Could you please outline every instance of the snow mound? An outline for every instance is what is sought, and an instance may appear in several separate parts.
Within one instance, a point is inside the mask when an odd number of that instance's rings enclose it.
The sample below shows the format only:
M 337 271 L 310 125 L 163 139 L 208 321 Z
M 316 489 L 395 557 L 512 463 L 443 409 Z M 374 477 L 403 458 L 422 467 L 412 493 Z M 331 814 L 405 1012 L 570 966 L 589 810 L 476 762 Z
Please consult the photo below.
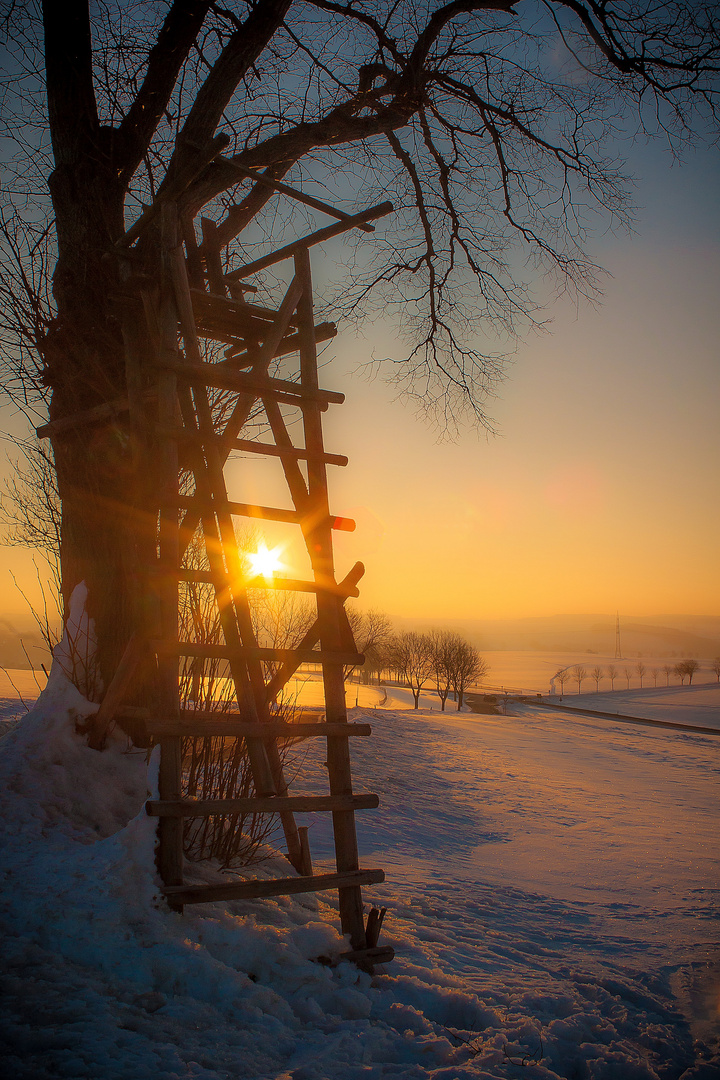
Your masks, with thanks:
M 402 876 L 371 894 L 392 906 L 383 939 L 397 949 L 398 960 L 372 978 L 346 962 L 332 968 L 317 962 L 348 947 L 337 930 L 337 914 L 325 897 L 280 898 L 188 908 L 182 917 L 165 906 L 155 868 L 156 826 L 142 808 L 148 789 L 154 790 L 157 761 L 114 732 L 102 754 L 88 748 L 76 725 L 98 707 L 80 696 L 63 672 L 61 655 L 35 708 L 0 742 L 0 928 L 4 972 L 0 1005 L 0 1050 L 6 1075 L 14 1080 L 237 1080 L 481 1080 L 514 1076 L 528 1064 L 537 1080 L 708 1080 L 717 1073 L 714 1035 L 703 1032 L 703 1053 L 694 1051 L 692 1032 L 667 992 L 668 974 L 631 970 L 620 960 L 630 947 L 626 930 L 608 928 L 587 903 L 569 903 L 470 877 L 446 838 L 452 831 L 489 846 L 498 829 L 483 834 L 476 816 L 494 797 L 498 822 L 509 835 L 517 808 L 508 801 L 506 774 L 493 774 L 489 725 L 432 713 L 374 714 L 373 771 L 389 790 L 403 789 L 378 815 L 375 865 L 382 865 L 408 829 L 422 831 L 428 860 L 442 872 Z M 701 969 L 677 976 L 692 997 L 701 985 L 714 995 L 716 981 L 707 951 Z M 255 873 L 285 876 L 289 865 L 276 853 Z M 510 738 L 512 718 L 492 718 L 500 739 Z M 217 867 L 195 866 L 195 879 L 218 880 Z M 530 737 L 524 720 L 513 747 Z M 696 751 L 687 765 L 697 777 Z M 477 755 L 466 761 L 471 738 Z

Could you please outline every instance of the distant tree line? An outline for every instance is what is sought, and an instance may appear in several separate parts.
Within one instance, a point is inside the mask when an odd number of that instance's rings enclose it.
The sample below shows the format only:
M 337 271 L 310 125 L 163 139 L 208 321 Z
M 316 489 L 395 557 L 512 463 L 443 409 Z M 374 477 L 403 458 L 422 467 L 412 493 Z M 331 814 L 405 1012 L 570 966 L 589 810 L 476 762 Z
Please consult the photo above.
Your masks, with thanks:
M 488 674 L 488 666 L 475 647 L 459 634 L 450 630 L 438 629 L 425 633 L 413 631 L 394 632 L 389 617 L 377 611 L 362 613 L 349 609 L 348 615 L 358 649 L 366 657 L 360 676 L 364 682 L 380 681 L 384 675 L 410 688 L 416 710 L 422 692 L 429 686 L 439 696 L 441 711 L 445 711 L 448 698 L 452 697 L 459 711 L 462 707 L 467 689 Z
M 681 686 L 688 678 L 688 685 L 692 684 L 693 677 L 700 667 L 697 659 L 689 658 L 672 665 L 668 663 L 661 667 L 653 667 L 649 669 L 639 660 L 632 667 L 624 666 L 619 667 L 613 664 L 604 667 L 597 665 L 588 671 L 585 666 L 579 664 L 557 671 L 553 677 L 554 682 L 559 683 L 561 694 L 564 693 L 565 684 L 569 682 L 577 684 L 577 694 L 581 693 L 582 683 L 589 678 L 595 682 L 595 689 L 598 693 L 601 679 L 605 678 L 610 681 L 612 692 L 616 680 L 624 678 L 628 689 L 634 674 L 638 679 L 642 689 L 645 677 L 652 678 L 654 687 L 657 687 L 659 678 L 664 675 L 666 687 L 670 685 L 670 678 L 673 676 L 680 679 Z M 713 661 L 711 668 L 720 683 L 720 657 Z

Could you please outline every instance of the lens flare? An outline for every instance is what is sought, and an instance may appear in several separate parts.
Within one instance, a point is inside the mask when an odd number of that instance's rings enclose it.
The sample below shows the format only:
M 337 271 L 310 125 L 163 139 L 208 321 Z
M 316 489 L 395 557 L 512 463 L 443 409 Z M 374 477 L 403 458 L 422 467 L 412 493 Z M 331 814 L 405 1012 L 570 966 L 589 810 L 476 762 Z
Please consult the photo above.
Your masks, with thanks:
M 271 578 L 281 569 L 283 565 L 280 558 L 281 550 L 279 547 L 268 549 L 265 544 L 261 544 L 256 553 L 249 553 L 248 558 L 250 565 L 252 575 L 265 578 Z

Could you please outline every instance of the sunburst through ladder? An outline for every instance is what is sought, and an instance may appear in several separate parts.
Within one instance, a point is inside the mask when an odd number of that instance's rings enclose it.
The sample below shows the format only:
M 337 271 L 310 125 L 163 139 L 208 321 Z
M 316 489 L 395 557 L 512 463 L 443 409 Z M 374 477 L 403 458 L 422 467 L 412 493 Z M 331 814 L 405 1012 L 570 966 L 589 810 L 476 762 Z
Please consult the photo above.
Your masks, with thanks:
M 346 458 L 325 451 L 321 417 L 329 405 L 342 403 L 344 396 L 318 387 L 317 343 L 335 336 L 334 324 L 314 322 L 310 248 L 354 226 L 370 230 L 369 222 L 392 211 L 389 202 L 351 216 L 278 183 L 275 187 L 340 219 L 331 225 L 231 272 L 224 273 L 212 223 L 203 219 L 202 260 L 191 223 L 181 226 L 176 202 L 166 200 L 145 221 L 156 229 L 159 281 L 139 273 L 127 244 L 143 233 L 135 226 L 117 248 L 125 284 L 118 308 L 125 347 L 128 401 L 95 409 L 93 418 L 67 418 L 47 425 L 37 433 L 61 438 L 64 430 L 83 422 L 100 423 L 126 410 L 135 444 L 158 458 L 154 474 L 160 510 L 156 562 L 137 577 L 144 583 L 138 609 L 144 613 L 92 723 L 89 743 L 101 748 L 111 725 L 120 718 L 144 720 L 149 736 L 160 743 L 159 798 L 147 802 L 147 812 L 160 820 L 158 865 L 168 903 L 178 911 L 188 904 L 329 890 L 338 890 L 341 927 L 350 940 L 348 957 L 365 966 L 392 958 L 392 949 L 377 946 L 381 915 L 374 908 L 365 924 L 361 887 L 384 881 L 383 871 L 360 868 L 354 811 L 378 806 L 377 795 L 353 793 L 348 739 L 371 734 L 369 725 L 348 722 L 343 667 L 361 664 L 343 603 L 354 595 L 364 568 L 358 562 L 339 583 L 335 577 L 332 530 L 354 528 L 353 522 L 330 514 L 326 466 L 346 464 Z M 299 527 L 309 555 L 313 581 L 275 577 L 261 586 L 315 594 L 316 618 L 296 649 L 261 648 L 254 631 L 248 594 L 249 581 L 238 546 L 234 522 L 236 516 L 281 521 Z M 295 876 L 194 886 L 183 881 L 183 819 L 242 814 L 278 814 Z M 244 740 L 255 793 L 245 798 L 196 800 L 183 793 L 182 740 L 187 736 Z M 231 501 L 223 468 L 233 450 L 279 458 L 294 509 L 279 509 Z M 238 709 L 232 713 L 192 712 L 180 708 L 179 658 L 226 660 Z M 301 737 L 326 738 L 329 795 L 291 796 L 285 779 L 278 740 Z M 225 643 L 216 646 L 179 638 L 178 591 L 182 582 L 211 584 Z M 309 662 L 322 665 L 325 715 L 290 723 L 273 715 L 273 703 L 300 666 Z M 277 312 L 245 301 L 245 277 L 285 260 L 293 260 L 293 276 Z M 296 826 L 296 812 L 332 813 L 336 872 L 314 875 L 306 828 Z M 126 696 L 148 651 L 155 656 L 154 709 L 149 712 L 125 707 Z M 209 569 L 195 570 L 183 567 L 183 554 L 199 528 Z M 241 437 L 254 409 L 261 404 L 273 442 Z M 280 379 L 269 374 L 274 359 L 299 353 L 299 380 Z M 234 407 L 220 418 L 212 410 L 210 388 L 231 393 Z M 202 338 L 227 344 L 224 361 L 203 361 Z M 286 416 L 294 409 L 300 417 L 305 446 L 294 445 Z M 192 478 L 193 491 L 180 494 L 181 462 Z

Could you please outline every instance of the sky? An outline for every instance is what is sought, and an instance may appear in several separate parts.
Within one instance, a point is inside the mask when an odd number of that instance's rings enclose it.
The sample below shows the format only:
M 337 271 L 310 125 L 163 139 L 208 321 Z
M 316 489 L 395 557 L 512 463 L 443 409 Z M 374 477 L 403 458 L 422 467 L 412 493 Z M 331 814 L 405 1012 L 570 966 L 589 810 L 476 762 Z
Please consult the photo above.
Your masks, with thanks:
M 332 512 L 357 518 L 355 534 L 335 534 L 339 576 L 358 558 L 367 565 L 359 603 L 405 618 L 508 618 L 566 613 L 713 614 L 720 612 L 718 463 L 720 459 L 718 340 L 719 334 L 720 222 L 716 202 L 720 155 L 710 152 L 698 153 L 682 168 L 654 145 L 634 152 L 630 167 L 640 178 L 635 196 L 640 207 L 634 235 L 596 237 L 590 250 L 609 273 L 600 307 L 559 302 L 548 310 L 552 328 L 521 343 L 490 411 L 500 431 L 496 437 L 466 430 L 455 443 L 442 443 L 384 383 L 353 376 L 353 369 L 372 356 L 400 354 L 390 326 L 367 327 L 363 339 L 342 332 L 325 355 L 334 357 L 323 373 L 324 386 L 346 392 L 346 403 L 326 413 L 326 448 L 351 457 L 347 469 L 331 469 Z M 235 476 L 236 491 L 284 493 L 276 463 L 267 470 L 243 462 Z M 298 565 L 298 552 L 291 548 L 290 563 Z
M 389 324 L 366 325 L 362 338 L 343 330 L 324 355 L 323 384 L 346 393 L 345 405 L 332 405 L 326 415 L 326 449 L 350 456 L 347 469 L 331 468 L 331 512 L 356 518 L 358 526 L 354 534 L 335 533 L 338 577 L 359 559 L 367 566 L 358 603 L 403 618 L 488 619 L 573 613 L 720 614 L 720 576 L 717 565 L 720 507 L 717 475 L 720 452 L 718 342 L 720 338 L 720 213 L 717 206 L 720 156 L 715 150 L 696 153 L 681 167 L 655 144 L 632 149 L 629 168 L 639 178 L 635 194 L 639 210 L 633 236 L 603 235 L 590 239 L 591 254 L 610 272 L 599 307 L 557 300 L 547 311 L 551 329 L 521 342 L 490 410 L 500 433 L 495 437 L 466 429 L 454 443 L 443 443 L 381 379 L 371 382 L 352 372 L 372 356 L 399 355 L 402 349 Z M 231 493 L 236 499 L 288 505 L 278 464 L 241 460 L 229 469 Z M 38 599 L 30 553 L 0 546 L 0 612 L 7 615 L 27 610 L 11 579 L 12 571 L 35 604 Z M 296 544 L 283 557 L 292 573 L 306 570 Z M 5 407 L 2 428 L 20 431 L 20 421 Z M 288 535 L 267 530 L 268 544 L 283 542 Z

